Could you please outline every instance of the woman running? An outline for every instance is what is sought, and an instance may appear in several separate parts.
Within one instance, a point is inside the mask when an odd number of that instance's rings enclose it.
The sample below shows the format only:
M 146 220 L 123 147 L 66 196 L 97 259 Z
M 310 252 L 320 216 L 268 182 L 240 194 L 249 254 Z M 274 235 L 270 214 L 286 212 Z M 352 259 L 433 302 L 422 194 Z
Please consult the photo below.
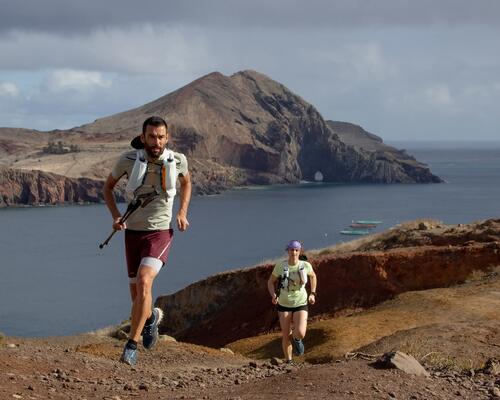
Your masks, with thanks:
M 287 246 L 288 259 L 277 263 L 274 268 L 268 282 L 268 290 L 271 296 L 273 305 L 277 305 L 280 324 L 282 332 L 282 347 L 286 363 L 292 363 L 292 347 L 295 355 L 302 355 L 304 351 L 303 339 L 306 333 L 308 312 L 308 304 L 315 305 L 316 297 L 316 291 L 317 281 L 316 276 L 310 263 L 299 259 L 302 250 L 302 246 L 300 242 L 296 240 L 292 240 Z M 311 291 L 308 296 L 305 286 L 309 279 Z M 278 289 L 279 293 L 275 293 Z

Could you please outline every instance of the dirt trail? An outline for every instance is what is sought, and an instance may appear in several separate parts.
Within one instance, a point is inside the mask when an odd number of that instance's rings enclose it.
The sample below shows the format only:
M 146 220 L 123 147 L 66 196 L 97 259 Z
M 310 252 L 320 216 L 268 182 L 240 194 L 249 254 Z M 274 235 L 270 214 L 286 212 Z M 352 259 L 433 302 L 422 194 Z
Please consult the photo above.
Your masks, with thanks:
M 106 336 L 92 335 L 38 339 L 4 338 L 0 345 L 0 399 L 191 399 L 298 399 L 305 398 L 352 399 L 491 399 L 500 389 L 500 375 L 480 372 L 486 359 L 500 358 L 500 278 L 497 272 L 457 287 L 405 293 L 372 309 L 333 319 L 312 322 L 306 341 L 306 355 L 294 366 L 272 365 L 268 357 L 280 355 L 278 334 L 265 335 L 232 344 L 231 348 L 261 359 L 254 359 L 216 349 L 164 340 L 152 351 L 140 350 L 138 366 L 133 368 L 118 362 L 124 342 Z M 414 377 L 395 370 L 383 370 L 372 368 L 370 360 L 355 358 L 348 360 L 342 357 L 345 352 L 380 353 L 396 347 L 420 358 L 431 373 L 431 378 Z

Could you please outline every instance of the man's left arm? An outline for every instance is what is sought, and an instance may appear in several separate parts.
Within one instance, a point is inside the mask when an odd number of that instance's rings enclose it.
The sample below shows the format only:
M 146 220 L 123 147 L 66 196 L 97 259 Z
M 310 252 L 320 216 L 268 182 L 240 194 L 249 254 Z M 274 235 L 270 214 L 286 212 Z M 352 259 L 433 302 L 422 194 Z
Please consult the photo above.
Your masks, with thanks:
M 177 223 L 179 231 L 184 231 L 188 228 L 189 224 L 187 217 L 187 214 L 190 201 L 192 188 L 191 187 L 191 181 L 189 172 L 184 175 L 179 175 L 180 189 L 181 190 L 180 197 L 180 205 L 179 210 L 177 216 Z

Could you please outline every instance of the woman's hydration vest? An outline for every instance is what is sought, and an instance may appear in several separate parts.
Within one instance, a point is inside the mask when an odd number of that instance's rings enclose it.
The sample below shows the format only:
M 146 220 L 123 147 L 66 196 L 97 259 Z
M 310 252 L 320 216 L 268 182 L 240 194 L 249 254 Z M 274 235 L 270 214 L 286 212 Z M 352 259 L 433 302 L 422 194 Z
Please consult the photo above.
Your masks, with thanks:
M 284 289 L 288 290 L 289 286 L 289 268 L 288 263 L 286 260 L 284 263 L 283 269 L 283 273 L 280 278 L 279 281 L 279 288 L 280 290 Z M 307 283 L 308 279 L 307 272 L 306 274 L 305 267 L 305 262 L 303 261 L 299 261 L 299 267 L 298 271 L 300 279 L 301 287 L 302 287 Z

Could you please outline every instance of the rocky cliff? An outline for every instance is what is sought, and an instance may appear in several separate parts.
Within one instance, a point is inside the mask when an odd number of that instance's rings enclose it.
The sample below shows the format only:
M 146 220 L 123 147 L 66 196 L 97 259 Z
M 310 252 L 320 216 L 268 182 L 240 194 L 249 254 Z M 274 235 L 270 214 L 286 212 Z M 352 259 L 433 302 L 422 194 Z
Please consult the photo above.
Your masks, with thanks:
M 40 170 L 75 178 L 104 179 L 120 153 L 128 149 L 130 140 L 140 132 L 143 120 L 152 115 L 160 115 L 170 123 L 171 148 L 188 155 L 195 193 L 215 193 L 234 186 L 260 184 L 297 183 L 302 180 L 311 181 L 321 179 L 328 182 L 354 182 L 405 183 L 442 182 L 428 168 L 403 152 L 380 147 L 375 152 L 370 146 L 354 145 L 349 137 L 350 127 L 327 123 L 313 106 L 281 84 L 255 71 L 241 71 L 229 77 L 216 72 L 200 78 L 176 91 L 140 107 L 97 120 L 91 123 L 65 131 L 40 132 L 17 129 L 0 128 L 0 147 L 1 163 L 7 167 L 28 170 Z M 44 150 L 50 141 L 79 150 L 71 153 L 53 154 Z
M 74 179 L 55 174 L 38 171 L 27 171 L 8 168 L 0 167 L 0 207 L 15 205 L 39 205 L 43 204 L 54 205 L 58 205 L 66 203 L 85 203 L 102 201 L 102 181 L 97 181 L 85 178 Z
M 318 278 L 318 303 L 310 309 L 310 316 L 330 316 L 350 310 L 369 307 L 407 291 L 443 287 L 463 282 L 476 270 L 488 270 L 500 264 L 500 220 L 490 220 L 483 223 L 466 226 L 440 226 L 429 229 L 427 225 L 418 225 L 413 229 L 404 228 L 379 234 L 353 251 L 345 252 L 333 252 L 315 256 L 310 259 Z M 276 313 L 271 304 L 266 284 L 273 265 L 267 264 L 253 268 L 219 274 L 191 285 L 175 294 L 159 297 L 155 303 L 165 311 L 166 316 L 161 326 L 162 331 L 185 341 L 213 346 L 221 346 L 247 336 L 253 336 L 270 330 L 277 322 Z
M 437 177 L 428 175 L 429 171 L 427 167 L 419 162 L 404 150 L 399 149 L 386 145 L 381 137 L 366 131 L 361 127 L 352 123 L 335 121 L 326 121 L 327 125 L 330 129 L 339 139 L 344 144 L 364 154 L 369 154 L 373 161 L 375 180 L 382 182 L 437 182 L 441 181 Z
M 218 73 L 209 74 L 170 94 L 136 109 L 98 120 L 93 123 L 74 129 L 78 133 L 93 134 L 104 132 L 133 136 L 147 116 L 154 114 L 163 116 L 173 125 L 172 136 L 174 147 L 200 162 L 199 168 L 204 171 L 207 161 L 247 171 L 245 179 L 255 183 L 288 183 L 303 180 L 313 181 L 318 171 L 326 182 L 441 182 L 426 167 L 407 155 L 394 152 L 391 157 L 383 157 L 383 151 L 375 152 L 344 142 L 339 134 L 332 130 L 313 106 L 281 84 L 256 71 L 242 71 L 228 77 Z

